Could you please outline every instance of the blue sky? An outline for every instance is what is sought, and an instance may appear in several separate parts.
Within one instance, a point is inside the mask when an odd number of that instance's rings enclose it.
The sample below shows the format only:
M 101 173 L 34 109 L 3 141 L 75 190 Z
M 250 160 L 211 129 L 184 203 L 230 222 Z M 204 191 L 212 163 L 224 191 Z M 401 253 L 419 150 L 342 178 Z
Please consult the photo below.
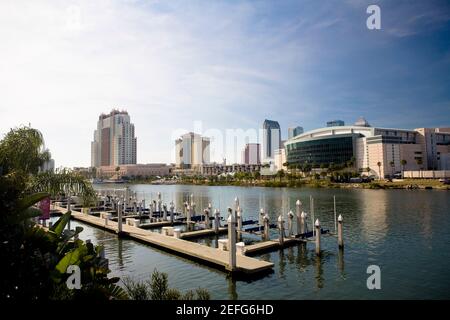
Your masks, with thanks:
M 90 144 L 99 114 L 116 107 L 128 110 L 135 125 L 138 139 L 138 163 L 171 162 L 173 153 L 173 138 L 181 129 L 192 130 L 195 121 L 201 121 L 204 129 L 259 129 L 265 118 L 279 120 L 285 138 L 288 126 L 301 125 L 307 130 L 324 126 L 326 120 L 341 119 L 351 124 L 362 115 L 374 126 L 408 128 L 450 126 L 450 5 L 448 1 L 359 1 L 105 1 L 1 1 L 0 6 L 0 36 L 2 43 L 0 54 L 0 86 L 2 90 L 0 135 L 6 133 L 11 127 L 30 123 L 41 130 L 58 166 L 88 166 L 90 162 Z M 381 7 L 381 30 L 368 30 L 366 26 L 366 7 L 375 3 Z M 218 154 L 212 160 L 218 160 L 224 155 Z

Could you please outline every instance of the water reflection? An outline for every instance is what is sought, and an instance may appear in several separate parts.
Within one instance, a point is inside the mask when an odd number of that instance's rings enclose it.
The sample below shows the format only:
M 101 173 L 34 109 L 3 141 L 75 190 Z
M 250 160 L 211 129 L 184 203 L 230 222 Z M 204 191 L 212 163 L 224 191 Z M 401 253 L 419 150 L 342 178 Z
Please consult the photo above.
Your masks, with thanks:
M 201 286 L 209 289 L 213 298 L 222 299 L 238 298 L 242 299 L 263 298 L 269 299 L 352 298 L 442 298 L 450 286 L 450 277 L 445 269 L 450 261 L 450 256 L 445 244 L 450 243 L 450 233 L 444 231 L 450 228 L 449 208 L 450 198 L 446 192 L 407 191 L 399 190 L 343 190 L 221 187 L 185 186 L 164 186 L 136 185 L 131 187 L 138 191 L 138 197 L 145 197 L 147 205 L 150 199 L 155 199 L 158 191 L 162 194 L 163 202 L 175 201 L 179 209 L 192 193 L 197 206 L 197 212 L 211 203 L 214 209 L 219 208 L 224 217 L 228 206 L 233 207 L 235 195 L 239 197 L 244 219 L 257 219 L 259 208 L 265 208 L 273 224 L 281 211 L 285 215 L 291 208 L 295 213 L 295 200 L 301 199 L 305 211 L 310 211 L 309 195 L 315 198 L 315 214 L 325 228 L 334 229 L 333 210 L 333 195 L 336 195 L 337 213 L 344 215 L 344 231 L 345 251 L 338 250 L 335 238 L 323 237 L 323 255 L 319 258 L 315 257 L 312 243 L 299 245 L 255 256 L 254 258 L 274 262 L 274 273 L 256 280 L 238 279 L 227 277 L 226 273 L 193 262 L 131 241 L 118 240 L 115 235 L 86 229 L 89 238 L 96 239 L 105 244 L 106 253 L 111 262 L 110 267 L 116 275 L 145 273 L 154 268 L 167 272 L 172 285 L 185 290 Z M 382 294 L 375 296 L 365 289 L 366 276 L 364 267 L 374 262 L 385 267 L 384 288 Z M 213 247 L 217 247 L 217 240 L 227 235 L 192 240 Z M 244 234 L 243 241 L 248 244 L 260 240 L 260 236 Z M 277 237 L 277 230 L 272 230 L 271 237 Z

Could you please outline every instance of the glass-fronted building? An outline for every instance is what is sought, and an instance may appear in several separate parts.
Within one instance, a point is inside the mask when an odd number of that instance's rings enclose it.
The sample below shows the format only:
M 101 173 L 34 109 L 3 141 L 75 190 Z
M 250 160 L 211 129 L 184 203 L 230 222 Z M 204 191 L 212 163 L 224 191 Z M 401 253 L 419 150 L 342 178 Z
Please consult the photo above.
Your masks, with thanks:
M 354 152 L 355 148 L 355 139 L 360 138 L 361 134 L 343 134 L 345 135 L 329 136 L 325 138 L 321 137 L 308 139 L 286 144 L 286 159 L 289 164 L 303 164 L 307 162 L 311 164 L 313 163 L 318 165 L 323 164 L 331 164 L 329 163 L 342 164 L 350 160 L 355 156 Z

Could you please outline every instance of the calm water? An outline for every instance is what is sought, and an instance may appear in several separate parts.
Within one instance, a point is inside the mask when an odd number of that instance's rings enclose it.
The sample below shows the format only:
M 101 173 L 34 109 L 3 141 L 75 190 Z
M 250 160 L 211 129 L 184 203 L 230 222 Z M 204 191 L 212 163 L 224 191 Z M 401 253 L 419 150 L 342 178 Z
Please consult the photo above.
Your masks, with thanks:
M 314 255 L 314 243 L 308 243 L 307 247 L 296 246 L 279 251 L 259 255 L 254 257 L 275 263 L 274 272 L 260 279 L 249 281 L 233 280 L 220 271 L 130 240 L 120 240 L 113 234 L 84 225 L 83 239 L 90 239 L 95 243 L 104 245 L 113 276 L 130 276 L 142 280 L 147 279 L 155 268 L 168 273 L 170 285 L 183 290 L 199 287 L 207 288 L 215 299 L 435 299 L 450 298 L 450 195 L 447 191 L 409 190 L 352 190 L 227 187 L 212 187 L 173 185 L 166 186 L 134 185 L 129 187 L 138 193 L 138 198 L 145 197 L 147 205 L 160 190 L 164 202 L 174 201 L 179 209 L 184 201 L 192 192 L 198 208 L 205 208 L 209 201 L 224 214 L 228 206 L 233 206 L 234 198 L 238 195 L 245 218 L 256 218 L 260 207 L 264 207 L 274 223 L 280 212 L 287 212 L 291 207 L 295 213 L 295 200 L 300 199 L 303 203 L 305 211 L 309 212 L 309 195 L 314 197 L 315 213 L 324 227 L 334 231 L 333 214 L 333 195 L 336 195 L 338 212 L 344 216 L 344 231 L 345 249 L 343 254 L 339 252 L 335 237 L 322 237 L 323 256 L 319 259 Z M 381 290 L 367 290 L 367 267 L 374 264 L 381 267 Z M 215 242 L 215 238 L 195 240 L 209 245 Z M 243 240 L 251 241 L 259 238 L 251 237 Z M 275 232 L 271 235 L 276 238 Z

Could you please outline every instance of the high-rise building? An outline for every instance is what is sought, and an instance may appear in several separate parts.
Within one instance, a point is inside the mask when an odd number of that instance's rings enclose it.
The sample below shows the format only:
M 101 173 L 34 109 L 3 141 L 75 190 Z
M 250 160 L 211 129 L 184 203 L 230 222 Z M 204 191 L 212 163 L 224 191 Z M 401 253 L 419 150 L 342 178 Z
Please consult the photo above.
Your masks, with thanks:
M 260 144 L 258 143 L 247 143 L 244 148 L 242 152 L 242 163 L 245 164 L 252 165 L 256 165 L 261 163 L 260 158 Z
M 329 121 L 326 123 L 327 127 L 344 126 L 345 126 L 345 122 L 341 120 L 331 120 L 333 121 Z
M 288 130 L 288 139 L 290 139 L 294 137 L 295 136 L 302 134 L 304 132 L 303 127 L 299 126 L 295 127 L 289 127 Z
M 175 141 L 175 153 L 176 167 L 184 169 L 193 169 L 197 168 L 203 164 L 209 164 L 210 160 L 210 139 L 206 137 L 202 137 L 201 135 L 190 132 L 183 135 Z
M 266 119 L 263 124 L 263 153 L 262 157 L 264 162 L 268 162 L 273 161 L 274 155 L 274 151 L 280 148 L 281 144 L 281 132 L 279 123 L 276 121 Z
M 134 124 L 130 123 L 130 118 L 128 112 L 114 109 L 108 114 L 101 114 L 97 123 L 97 128 L 94 132 L 94 139 L 91 145 L 91 166 L 95 167 L 106 166 L 116 166 L 128 164 L 136 164 L 137 160 L 137 140 L 135 137 L 135 131 Z

